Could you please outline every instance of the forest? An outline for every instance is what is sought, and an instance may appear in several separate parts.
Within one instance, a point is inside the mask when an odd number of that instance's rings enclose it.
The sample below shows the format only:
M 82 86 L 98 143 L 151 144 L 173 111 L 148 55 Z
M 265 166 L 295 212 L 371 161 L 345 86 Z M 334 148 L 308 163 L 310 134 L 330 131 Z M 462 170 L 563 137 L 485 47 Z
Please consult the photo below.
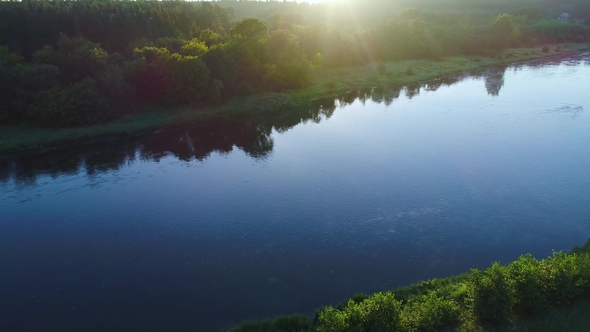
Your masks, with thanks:
M 281 92 L 305 87 L 312 83 L 316 68 L 363 66 L 368 63 L 414 59 L 436 59 L 456 55 L 493 56 L 507 47 L 530 47 L 550 43 L 582 43 L 590 40 L 590 28 L 584 24 L 590 15 L 590 1 L 575 0 L 566 4 L 552 0 L 488 1 L 471 0 L 409 1 L 340 1 L 316 4 L 288 2 L 221 1 L 211 2 L 161 1 L 108 1 L 0 1 L 0 124 L 51 128 L 85 126 L 106 123 L 156 106 L 164 109 L 185 106 L 197 111 L 202 107 L 222 104 L 238 97 L 268 92 Z M 560 20 L 556 17 L 565 10 L 572 13 L 572 19 Z

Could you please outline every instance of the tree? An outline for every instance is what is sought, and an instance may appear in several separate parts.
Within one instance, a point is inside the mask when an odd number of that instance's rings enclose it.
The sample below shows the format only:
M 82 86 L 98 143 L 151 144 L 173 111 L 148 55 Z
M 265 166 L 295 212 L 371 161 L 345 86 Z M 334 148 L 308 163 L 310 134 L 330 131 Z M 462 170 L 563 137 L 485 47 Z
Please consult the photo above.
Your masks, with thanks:
M 111 110 L 108 106 L 106 99 L 101 96 L 96 87 L 96 82 L 90 78 L 86 78 L 80 82 L 63 88 L 57 86 L 41 92 L 37 94 L 34 101 L 28 108 L 26 115 L 30 122 L 40 126 L 47 127 L 87 126 L 107 122 L 111 117 Z
M 513 24 L 511 15 L 507 14 L 502 14 L 496 18 L 493 24 L 493 30 L 495 47 L 500 48 L 504 48 L 509 46 L 510 42 L 514 39 L 516 32 L 515 28 Z
M 13 117 L 11 106 L 11 101 L 14 97 L 14 88 L 16 77 L 15 67 L 23 63 L 24 60 L 16 54 L 10 52 L 7 47 L 0 46 L 0 124 L 9 120 Z
M 207 45 L 203 41 L 199 41 L 199 39 L 195 38 L 190 41 L 182 46 L 181 49 L 180 53 L 185 56 L 200 56 L 205 53 L 206 53 L 208 49 Z
M 234 39 L 242 39 L 248 42 L 257 42 L 265 40 L 269 37 L 269 31 L 267 23 L 261 20 L 254 18 L 247 18 L 237 23 L 235 27 L 230 30 L 230 36 Z

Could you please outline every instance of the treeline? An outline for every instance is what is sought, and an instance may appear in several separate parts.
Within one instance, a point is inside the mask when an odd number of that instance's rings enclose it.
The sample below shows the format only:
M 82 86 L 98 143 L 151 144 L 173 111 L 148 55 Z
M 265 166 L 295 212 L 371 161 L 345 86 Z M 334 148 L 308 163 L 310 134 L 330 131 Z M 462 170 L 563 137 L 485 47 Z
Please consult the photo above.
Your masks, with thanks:
M 371 61 L 436 58 L 451 55 L 494 55 L 503 48 L 511 46 L 534 46 L 540 43 L 573 41 L 582 42 L 589 39 L 588 28 L 580 24 L 536 17 L 526 11 L 492 17 L 451 12 L 435 14 L 410 7 L 367 29 L 349 24 L 343 25 L 329 22 L 308 24 L 306 18 L 296 12 L 274 13 L 268 21 L 249 17 L 235 22 L 235 10 L 208 3 L 176 1 L 24 1 L 19 2 L 0 2 L 0 46 L 0 71 L 0 123 L 26 123 L 43 127 L 86 126 L 108 122 L 152 105 L 166 107 L 215 105 L 236 97 L 271 91 L 278 92 L 307 86 L 313 82 L 314 68 L 323 67 L 361 65 Z
M 464 73 L 442 77 L 432 81 L 400 88 L 370 88 L 315 100 L 308 108 L 298 108 L 251 118 L 241 117 L 214 119 L 172 126 L 133 139 L 128 137 L 117 140 L 115 144 L 111 141 L 28 155 L 21 155 L 17 158 L 9 157 L 4 159 L 0 156 L 0 184 L 10 180 L 21 185 L 35 184 L 40 173 L 56 177 L 65 174 L 74 174 L 83 169 L 89 174 L 118 170 L 136 158 L 157 161 L 162 157 L 171 155 L 180 160 L 188 162 L 194 160 L 203 161 L 213 154 L 229 154 L 235 147 L 241 150 L 251 158 L 265 158 L 272 153 L 274 146 L 272 136 L 273 132 L 283 133 L 300 124 L 310 122 L 319 123 L 324 120 L 331 118 L 338 108 L 349 106 L 358 101 L 362 103 L 371 102 L 390 105 L 401 96 L 412 98 L 419 95 L 424 91 L 436 91 L 440 88 L 450 86 L 466 78 L 483 78 L 488 93 L 494 95 L 501 89 L 506 68 L 497 67 L 471 73 Z
M 285 316 L 272 321 L 247 322 L 231 332 L 249 332 L 316 331 L 320 332 L 385 331 L 405 331 L 409 332 L 449 330 L 463 326 L 471 330 L 479 330 L 478 326 L 499 328 L 521 318 L 538 317 L 550 308 L 564 306 L 583 298 L 587 299 L 590 295 L 590 240 L 584 247 L 576 248 L 570 254 L 556 253 L 544 260 L 538 260 L 529 255 L 522 256 L 516 261 L 506 266 L 495 263 L 484 271 L 473 269 L 470 273 L 448 279 L 435 279 L 389 292 L 379 293 L 369 296 L 360 294 L 335 307 L 328 306 L 318 311 L 313 318 L 302 315 Z

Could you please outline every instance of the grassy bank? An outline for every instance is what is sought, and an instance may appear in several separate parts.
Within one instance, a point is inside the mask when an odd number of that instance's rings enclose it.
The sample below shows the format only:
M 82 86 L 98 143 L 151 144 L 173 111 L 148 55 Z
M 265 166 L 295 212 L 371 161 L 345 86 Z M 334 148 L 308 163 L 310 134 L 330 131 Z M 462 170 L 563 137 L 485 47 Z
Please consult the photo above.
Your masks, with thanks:
M 388 62 L 381 65 L 374 64 L 358 67 L 316 69 L 314 83 L 307 88 L 283 93 L 271 93 L 233 100 L 225 105 L 213 108 L 191 109 L 186 108 L 170 109 L 154 109 L 107 124 L 88 127 L 57 129 L 42 129 L 25 126 L 14 127 L 4 126 L 0 127 L 0 154 L 44 148 L 66 144 L 79 144 L 86 141 L 133 134 L 172 124 L 193 121 L 213 117 L 227 117 L 257 114 L 293 107 L 308 107 L 315 99 L 378 86 L 383 87 L 399 87 L 424 82 L 448 75 L 494 66 L 509 64 L 547 57 L 563 55 L 586 48 L 587 44 L 568 44 L 566 45 L 551 45 L 548 52 L 542 52 L 540 47 L 530 48 L 508 49 L 493 56 L 450 57 L 437 60 L 417 60 Z
M 484 271 L 474 269 L 469 273 L 455 277 L 431 280 L 395 290 L 368 296 L 359 294 L 335 307 L 328 306 L 317 311 L 313 318 L 302 315 L 287 316 L 267 321 L 245 323 L 230 331 L 235 332 L 293 332 L 316 331 L 320 332 L 387 331 L 524 331 L 585 331 L 590 324 L 590 240 L 582 247 L 576 247 L 570 254 L 556 253 L 544 260 L 537 260 L 528 254 L 504 267 L 496 263 Z

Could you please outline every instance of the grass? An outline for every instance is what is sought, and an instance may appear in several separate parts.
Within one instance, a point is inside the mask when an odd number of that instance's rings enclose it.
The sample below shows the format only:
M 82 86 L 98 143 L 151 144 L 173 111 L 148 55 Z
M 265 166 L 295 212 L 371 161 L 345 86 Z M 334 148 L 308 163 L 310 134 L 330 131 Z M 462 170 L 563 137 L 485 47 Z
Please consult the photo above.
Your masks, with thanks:
M 267 93 L 233 100 L 222 106 L 197 109 L 180 108 L 172 109 L 151 109 L 143 113 L 123 118 L 111 123 L 89 127 L 56 129 L 42 129 L 25 126 L 0 126 L 0 154 L 11 153 L 63 145 L 72 144 L 124 135 L 138 134 L 152 129 L 177 123 L 194 121 L 212 117 L 232 117 L 256 114 L 294 107 L 309 107 L 314 100 L 328 96 L 336 96 L 351 91 L 375 87 L 399 87 L 428 81 L 445 76 L 483 68 L 542 58 L 579 50 L 588 47 L 583 44 L 567 44 L 562 45 L 551 47 L 548 53 L 541 52 L 541 47 L 529 48 L 508 49 L 488 57 L 480 56 L 448 57 L 437 60 L 414 60 L 387 62 L 383 63 L 384 69 L 377 71 L 377 63 L 354 67 L 332 68 L 319 68 L 315 70 L 314 83 L 309 87 L 284 93 Z

